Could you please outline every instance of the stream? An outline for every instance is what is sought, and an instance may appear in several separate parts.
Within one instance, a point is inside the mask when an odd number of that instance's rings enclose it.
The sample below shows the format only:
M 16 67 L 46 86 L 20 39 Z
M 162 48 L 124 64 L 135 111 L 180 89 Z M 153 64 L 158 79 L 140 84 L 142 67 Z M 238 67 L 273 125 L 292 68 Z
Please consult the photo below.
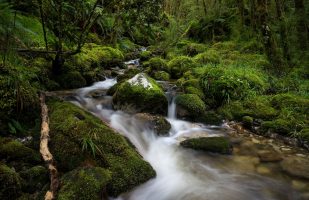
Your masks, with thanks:
M 276 170 L 277 165 L 269 164 L 274 170 L 270 173 L 258 173 L 255 168 L 262 165 L 253 156 L 247 155 L 222 155 L 186 149 L 179 146 L 179 140 L 192 134 L 206 134 L 210 137 L 220 135 L 227 135 L 231 130 L 225 123 L 221 126 L 209 126 L 176 119 L 176 106 L 172 99 L 170 100 L 167 120 L 171 123 L 172 127 L 168 136 L 162 137 L 156 135 L 154 131 L 147 128 L 132 115 L 119 111 L 113 111 L 111 105 L 112 97 L 104 95 L 106 90 L 118 82 L 114 79 L 107 79 L 104 81 L 95 83 L 93 86 L 79 89 L 75 92 L 74 97 L 69 99 L 71 102 L 88 110 L 96 115 L 132 142 L 144 159 L 150 163 L 158 175 L 153 179 L 137 187 L 132 191 L 121 195 L 113 200 L 273 200 L 290 200 L 307 199 L 309 186 L 307 181 L 297 179 L 295 180 L 303 184 L 301 189 L 293 188 L 291 183 L 294 179 L 284 174 L 280 170 Z M 103 95 L 95 98 L 89 94 L 94 91 L 101 91 Z

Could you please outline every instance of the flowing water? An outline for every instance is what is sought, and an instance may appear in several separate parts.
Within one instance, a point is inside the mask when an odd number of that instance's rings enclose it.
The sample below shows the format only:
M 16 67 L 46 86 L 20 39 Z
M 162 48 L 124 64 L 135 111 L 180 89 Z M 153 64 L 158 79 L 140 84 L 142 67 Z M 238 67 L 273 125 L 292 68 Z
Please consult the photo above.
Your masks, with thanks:
M 255 172 L 246 168 L 247 161 L 235 162 L 234 156 L 228 156 L 206 153 L 182 148 L 178 145 L 180 138 L 196 133 L 203 134 L 207 133 L 210 137 L 216 135 L 224 135 L 227 130 L 224 126 L 217 127 L 207 126 L 200 124 L 196 124 L 176 119 L 176 105 L 171 97 L 169 101 L 168 120 L 171 124 L 172 128 L 168 137 L 158 137 L 153 130 L 146 129 L 134 116 L 118 111 L 111 110 L 111 97 L 102 95 L 100 98 L 93 98 L 89 93 L 94 90 L 106 90 L 116 83 L 116 79 L 108 79 L 105 81 L 96 83 L 91 87 L 79 89 L 76 96 L 74 103 L 87 109 L 108 123 L 121 134 L 128 138 L 136 147 L 140 153 L 152 166 L 155 170 L 157 174 L 155 178 L 139 186 L 132 191 L 118 197 L 116 200 L 267 200 L 275 199 L 277 200 L 300 199 L 298 192 L 294 191 L 289 185 L 280 180 L 259 175 Z

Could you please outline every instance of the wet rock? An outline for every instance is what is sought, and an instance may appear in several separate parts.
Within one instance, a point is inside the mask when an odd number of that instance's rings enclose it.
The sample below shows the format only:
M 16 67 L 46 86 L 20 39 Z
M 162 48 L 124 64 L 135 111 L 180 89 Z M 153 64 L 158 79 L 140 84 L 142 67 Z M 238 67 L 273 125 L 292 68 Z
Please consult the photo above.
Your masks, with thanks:
M 88 93 L 87 96 L 87 97 L 96 98 L 94 99 L 100 98 L 106 95 L 107 90 L 103 89 L 96 89 L 98 90 L 94 90 Z
M 304 158 L 298 157 L 287 157 L 281 162 L 281 166 L 284 171 L 294 176 L 309 179 L 309 160 Z
M 168 103 L 164 93 L 160 86 L 152 79 L 143 73 L 140 73 L 128 80 L 123 82 L 118 88 L 116 92 L 113 96 L 113 105 L 115 109 L 120 109 L 130 113 L 145 112 L 159 114 L 165 114 L 167 110 Z
M 282 155 L 279 153 L 274 151 L 266 150 L 260 150 L 262 151 L 258 151 L 258 155 L 262 163 L 263 162 L 277 162 L 282 160 Z
M 224 137 L 204 137 L 200 138 L 192 138 L 184 141 L 180 143 L 180 145 L 186 148 L 191 148 L 197 150 L 202 150 L 212 152 L 225 154 L 229 154 L 232 153 L 232 147 L 228 139 Z
M 233 156 L 231 160 L 237 164 L 237 170 L 239 170 L 247 172 L 253 172 L 255 171 L 255 167 L 259 164 L 259 159 L 257 157 L 249 156 Z
M 154 130 L 158 135 L 168 135 L 171 128 L 171 124 L 164 118 L 166 117 L 155 115 L 151 115 L 147 113 L 139 113 L 135 115 L 135 117 L 150 129 Z

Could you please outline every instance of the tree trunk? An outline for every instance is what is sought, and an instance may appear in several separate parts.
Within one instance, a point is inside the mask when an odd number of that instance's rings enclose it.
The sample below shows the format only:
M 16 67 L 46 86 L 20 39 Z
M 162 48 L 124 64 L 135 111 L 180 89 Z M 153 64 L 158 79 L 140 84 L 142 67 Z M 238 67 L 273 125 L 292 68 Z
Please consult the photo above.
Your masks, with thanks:
M 250 23 L 253 30 L 254 31 L 258 30 L 257 29 L 257 22 L 256 7 L 256 0 L 250 0 Z
M 283 1 L 281 0 L 275 0 L 277 13 L 277 17 L 280 24 L 280 37 L 281 43 L 283 50 L 283 54 L 285 58 L 289 63 L 291 59 L 289 47 L 287 33 L 287 29 L 285 20 L 283 12 Z
M 304 51 L 305 50 L 307 49 L 308 43 L 308 30 L 306 20 L 306 14 L 304 0 L 294 0 L 295 6 L 295 14 L 297 18 L 297 26 L 296 24 L 298 40 L 299 48 Z
M 258 23 L 263 39 L 265 51 L 270 61 L 278 72 L 282 72 L 283 63 L 282 62 L 277 51 L 277 46 L 272 33 L 271 28 L 268 24 L 268 2 L 269 4 L 268 0 L 259 0 L 257 6 L 257 11 L 259 20 Z
M 244 0 L 237 0 L 237 3 L 239 11 L 240 18 L 242 26 L 244 26 L 245 23 L 244 18 L 244 6 L 245 8 L 244 4 Z

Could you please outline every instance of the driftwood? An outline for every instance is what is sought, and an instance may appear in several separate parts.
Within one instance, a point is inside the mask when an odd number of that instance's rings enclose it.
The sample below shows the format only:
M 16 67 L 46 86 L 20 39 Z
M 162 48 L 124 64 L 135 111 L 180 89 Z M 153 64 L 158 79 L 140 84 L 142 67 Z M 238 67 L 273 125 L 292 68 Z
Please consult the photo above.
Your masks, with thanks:
M 49 137 L 49 125 L 48 110 L 47 106 L 45 102 L 45 94 L 41 92 L 40 96 L 41 108 L 41 116 L 42 120 L 41 127 L 40 150 L 40 152 L 44 160 L 48 167 L 50 174 L 50 188 L 47 192 L 45 196 L 45 200 L 54 200 L 59 186 L 58 172 L 55 165 L 55 160 L 54 162 L 53 156 L 50 152 L 48 147 Z

